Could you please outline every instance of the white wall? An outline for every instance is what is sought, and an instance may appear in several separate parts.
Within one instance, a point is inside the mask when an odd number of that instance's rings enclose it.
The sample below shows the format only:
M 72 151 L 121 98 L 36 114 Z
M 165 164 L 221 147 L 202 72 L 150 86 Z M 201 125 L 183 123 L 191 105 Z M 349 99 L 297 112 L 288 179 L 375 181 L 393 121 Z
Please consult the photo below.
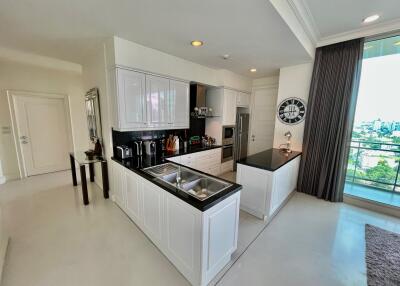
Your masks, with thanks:
M 244 91 L 251 91 L 252 81 L 251 79 L 234 73 L 230 71 L 221 69 L 220 70 L 214 69 L 173 56 L 157 50 L 146 47 L 118 37 L 107 40 L 107 53 L 108 57 L 107 66 L 111 68 L 114 64 L 124 66 L 168 76 L 190 81 L 194 81 L 205 84 L 215 86 L 223 86 Z
M 51 68 L 40 67 L 7 60 L 0 60 L 0 127 L 11 127 L 11 121 L 6 93 L 7 89 L 50 93 L 67 94 L 70 100 L 71 118 L 71 123 L 74 147 L 78 150 L 86 150 L 88 147 L 88 135 L 87 124 L 84 106 L 84 91 L 82 85 L 82 79 L 80 73 L 68 71 L 62 71 Z M 0 158 L 6 178 L 11 179 L 18 178 L 19 175 L 16 152 L 12 134 L 6 134 L 0 133 Z
M 110 159 L 112 155 L 112 141 L 110 107 L 108 96 L 106 60 L 105 53 L 105 45 L 100 45 L 92 51 L 92 53 L 87 57 L 85 62 L 83 65 L 83 85 L 85 90 L 88 90 L 96 86 L 99 90 L 100 110 L 101 116 L 102 129 L 103 147 L 106 158 Z M 95 181 L 101 189 L 102 187 L 101 167 L 100 164 L 95 164 Z
M 307 103 L 313 67 L 313 63 L 308 63 L 299 65 L 281 68 L 280 70 L 279 85 L 277 103 L 278 104 L 286 98 L 293 97 L 297 97 L 302 99 Z M 280 122 L 275 115 L 274 148 L 279 148 L 279 145 L 287 142 L 283 134 L 289 130 L 293 135 L 292 140 L 292 149 L 300 151 L 302 150 L 302 145 L 304 129 L 304 121 L 296 125 L 287 125 Z
M 256 88 L 268 87 L 274 85 L 278 85 L 279 81 L 279 75 L 275 76 L 267 77 L 262 78 L 254 79 L 252 83 L 252 90 L 254 90 Z

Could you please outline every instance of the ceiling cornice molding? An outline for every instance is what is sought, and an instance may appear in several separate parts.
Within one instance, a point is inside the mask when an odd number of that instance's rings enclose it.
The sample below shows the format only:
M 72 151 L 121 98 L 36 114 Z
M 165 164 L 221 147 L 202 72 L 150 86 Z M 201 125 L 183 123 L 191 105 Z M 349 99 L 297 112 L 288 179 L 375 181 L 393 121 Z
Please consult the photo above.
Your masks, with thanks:
M 395 20 L 389 21 L 366 26 L 361 28 L 352 30 L 345 32 L 336 34 L 319 39 L 317 43 L 317 47 L 325 46 L 336 43 L 350 40 L 363 37 L 368 37 L 386 33 L 395 31 L 400 29 L 400 18 Z
M 269 0 L 272 5 L 292 32 L 296 37 L 300 43 L 308 53 L 311 59 L 314 58 L 316 45 L 316 41 L 312 39 L 314 39 L 313 31 L 308 29 L 305 20 L 303 20 L 307 18 L 301 15 L 305 13 L 304 10 L 297 8 L 296 3 L 292 0 Z
M 307 4 L 304 0 L 286 0 L 289 5 L 300 23 L 302 27 L 312 42 L 315 44 L 317 43 L 319 38 L 320 38 L 320 33 L 313 16 Z
M 26 52 L 7 48 L 0 46 L 0 59 L 31 65 L 37 66 L 45 68 L 82 74 L 82 65 L 58 59 Z

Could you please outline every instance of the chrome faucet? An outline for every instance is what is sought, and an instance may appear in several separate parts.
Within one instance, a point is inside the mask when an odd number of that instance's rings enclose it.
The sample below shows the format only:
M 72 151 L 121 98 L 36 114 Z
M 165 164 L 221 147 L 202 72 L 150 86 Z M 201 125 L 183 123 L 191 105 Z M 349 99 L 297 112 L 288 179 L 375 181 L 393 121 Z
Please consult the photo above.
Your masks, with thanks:
M 178 187 L 180 187 L 182 182 L 181 173 L 181 166 L 179 166 L 178 169 L 176 176 L 176 182 Z

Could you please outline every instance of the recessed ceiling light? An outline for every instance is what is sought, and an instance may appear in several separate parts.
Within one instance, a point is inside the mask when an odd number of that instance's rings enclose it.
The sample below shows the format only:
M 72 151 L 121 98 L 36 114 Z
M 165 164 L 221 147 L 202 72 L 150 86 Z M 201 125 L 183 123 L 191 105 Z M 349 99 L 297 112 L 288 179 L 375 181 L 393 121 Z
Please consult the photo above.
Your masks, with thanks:
M 204 43 L 202 41 L 198 40 L 193 40 L 191 43 L 191 45 L 195 47 L 199 47 L 203 45 Z
M 226 60 L 230 58 L 230 55 L 229 54 L 225 54 L 221 57 L 225 60 Z
M 393 44 L 396 46 L 400 46 L 400 41 L 398 41 Z
M 251 71 L 249 72 L 255 73 L 257 70 L 254 68 L 253 68 L 249 70 Z
M 363 21 L 363 23 L 370 23 L 375 21 L 379 19 L 380 16 L 376 14 L 374 15 L 370 15 L 372 16 L 366 17 Z

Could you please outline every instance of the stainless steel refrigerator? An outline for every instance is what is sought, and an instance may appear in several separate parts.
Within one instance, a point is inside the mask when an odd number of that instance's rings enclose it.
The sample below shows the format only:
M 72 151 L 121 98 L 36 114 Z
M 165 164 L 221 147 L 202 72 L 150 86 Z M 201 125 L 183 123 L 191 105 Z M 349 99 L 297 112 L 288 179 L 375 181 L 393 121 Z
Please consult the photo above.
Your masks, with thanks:
M 237 114 L 236 123 L 235 145 L 234 152 L 234 170 L 236 170 L 236 161 L 241 159 L 247 156 L 248 149 L 249 123 L 249 114 L 247 113 L 239 113 Z

